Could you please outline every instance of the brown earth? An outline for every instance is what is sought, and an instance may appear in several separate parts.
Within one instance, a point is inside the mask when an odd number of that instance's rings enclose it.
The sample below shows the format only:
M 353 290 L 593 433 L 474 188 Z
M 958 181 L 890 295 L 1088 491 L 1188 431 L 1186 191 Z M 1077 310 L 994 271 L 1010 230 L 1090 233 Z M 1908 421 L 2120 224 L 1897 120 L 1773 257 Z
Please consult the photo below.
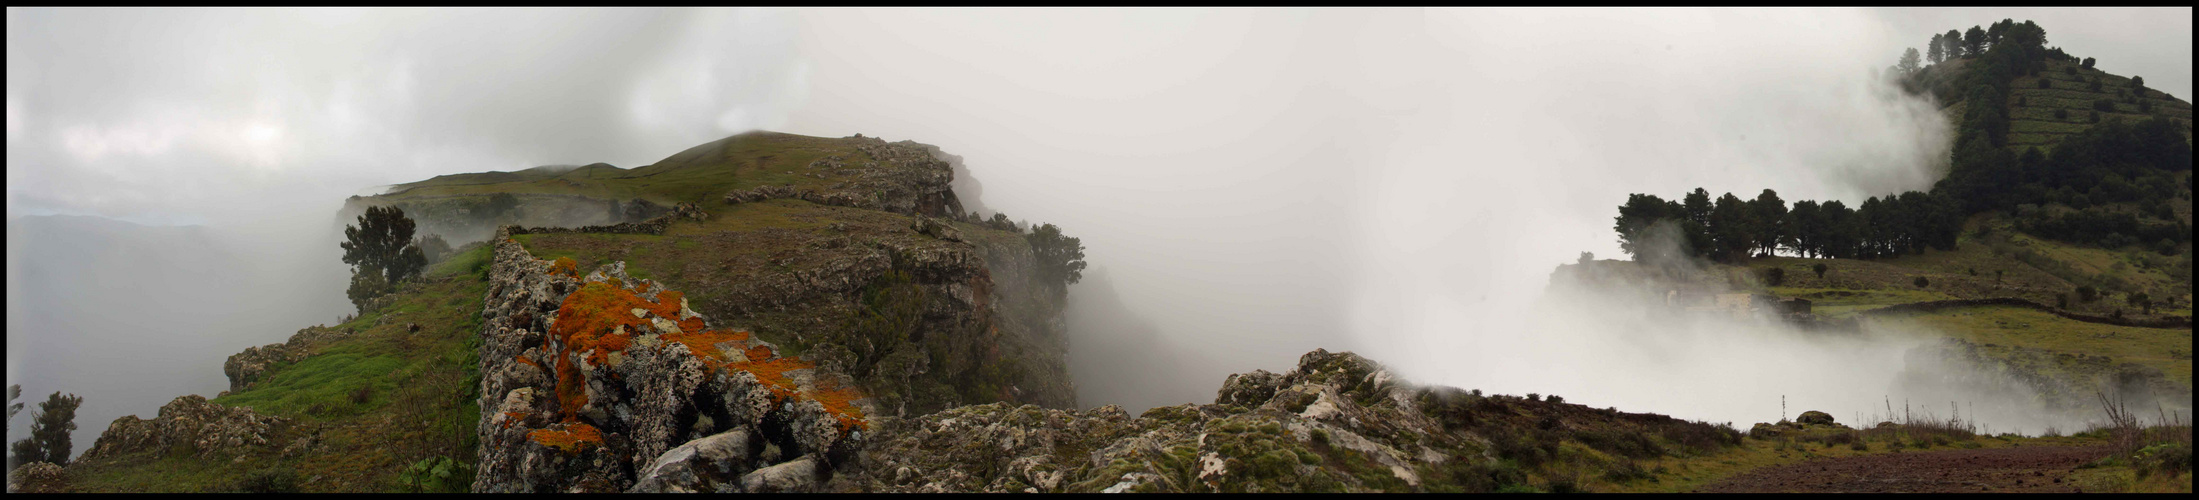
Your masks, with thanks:
M 1760 492 L 2081 492 L 2067 477 L 2077 466 L 2109 455 L 2108 447 L 2018 447 L 2012 448 L 1921 452 L 1818 459 L 1796 464 L 1763 468 L 1730 478 L 1698 491 L 1727 493 Z

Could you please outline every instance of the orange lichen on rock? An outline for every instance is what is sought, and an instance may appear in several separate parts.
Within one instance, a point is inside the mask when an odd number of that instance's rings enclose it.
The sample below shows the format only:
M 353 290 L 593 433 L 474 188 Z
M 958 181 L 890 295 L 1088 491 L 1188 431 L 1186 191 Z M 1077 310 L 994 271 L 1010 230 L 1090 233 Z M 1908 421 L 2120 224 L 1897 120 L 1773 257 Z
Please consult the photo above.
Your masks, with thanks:
M 749 331 L 708 330 L 701 316 L 681 319 L 683 295 L 677 291 L 661 290 L 653 301 L 623 287 L 624 283 L 616 281 L 586 283 L 563 300 L 549 335 L 563 346 L 556 359 L 557 395 L 561 410 L 561 421 L 574 426 L 571 432 L 539 430 L 529 436 L 547 445 L 581 442 L 563 436 L 584 432 L 593 437 L 596 430 L 577 421 L 579 410 L 587 404 L 586 383 L 577 364 L 582 361 L 600 365 L 608 362 L 610 353 L 620 352 L 632 346 L 633 337 L 656 329 L 650 315 L 676 321 L 680 331 L 663 333 L 662 341 L 679 342 L 714 368 L 735 369 L 750 372 L 766 385 L 776 403 L 805 397 L 819 401 L 837 420 L 842 431 L 864 428 L 863 413 L 851 403 L 864 397 L 857 389 L 826 381 L 812 391 L 803 392 L 786 372 L 816 367 L 798 359 L 780 357 L 769 345 L 749 346 L 737 356 L 728 356 L 717 345 L 751 339 Z M 569 268 L 572 260 L 561 257 L 553 270 Z M 637 286 L 648 287 L 644 280 Z M 533 363 L 522 356 L 521 362 Z
M 554 261 L 550 273 L 577 277 L 579 274 L 577 268 L 577 262 L 573 259 L 569 257 L 560 257 Z
M 583 356 L 591 363 L 599 364 L 608 363 L 610 353 L 626 350 L 631 344 L 631 337 L 650 328 L 650 321 L 633 313 L 636 308 L 665 317 L 677 317 L 679 307 L 677 295 L 660 295 L 660 300 L 653 302 L 637 295 L 631 291 L 602 282 L 586 283 L 562 301 L 551 336 L 560 340 L 563 349 L 557 361 L 558 396 L 567 421 L 585 404 L 584 382 L 573 358 Z M 673 299 L 668 305 L 664 298 Z
M 703 359 L 722 362 L 729 361 L 715 346 L 724 343 L 748 340 L 749 332 L 722 330 L 704 330 L 700 328 L 688 328 L 683 325 L 683 332 L 663 335 L 662 340 L 669 342 L 679 342 L 686 346 L 692 354 Z M 689 321 L 701 322 L 698 318 Z
M 816 389 L 810 396 L 821 403 L 828 412 L 834 416 L 841 431 L 846 432 L 864 427 L 862 411 L 851 402 L 865 397 L 855 388 L 840 386 L 835 379 L 827 378 L 816 382 Z
M 794 388 L 794 382 L 783 373 L 795 370 L 812 368 L 815 366 L 789 357 L 756 361 L 730 363 L 729 367 L 749 372 L 755 374 L 759 380 L 777 387 L 790 390 Z M 750 350 L 752 356 L 755 350 Z
M 547 371 L 547 369 L 543 367 L 538 363 L 526 356 L 522 355 L 516 357 L 516 361 L 540 369 Z
M 563 429 L 548 428 L 535 430 L 529 434 L 529 439 L 540 444 L 568 452 L 577 452 L 588 446 L 598 445 L 603 441 L 599 431 L 594 427 L 584 423 L 573 422 L 565 425 Z
M 503 412 L 503 414 L 506 418 L 502 424 L 501 424 L 503 428 L 509 428 L 514 424 L 526 417 L 526 414 L 522 412 Z

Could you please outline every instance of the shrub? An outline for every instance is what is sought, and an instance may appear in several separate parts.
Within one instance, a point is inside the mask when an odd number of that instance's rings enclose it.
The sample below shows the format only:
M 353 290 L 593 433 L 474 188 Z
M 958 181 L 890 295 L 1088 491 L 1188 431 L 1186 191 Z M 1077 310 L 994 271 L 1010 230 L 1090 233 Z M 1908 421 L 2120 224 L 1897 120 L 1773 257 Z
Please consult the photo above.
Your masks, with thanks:
M 246 474 L 240 481 L 237 489 L 242 492 L 249 493 L 294 493 L 299 491 L 299 480 L 298 475 L 292 468 L 279 466 L 254 470 Z
M 2051 89 L 2051 79 L 2041 78 L 2038 82 L 2038 88 L 2043 89 Z
M 434 457 L 419 461 L 400 473 L 397 481 L 415 493 L 463 493 L 468 491 L 473 478 L 473 467 L 447 457 Z
M 1926 288 L 1929 286 L 1930 282 L 1927 277 L 1919 276 L 1914 278 L 1913 283 L 1916 287 L 1921 288 Z
M 2079 286 L 2075 291 L 2080 303 L 2088 303 L 2096 301 L 2099 296 L 2098 290 L 2094 287 L 2090 285 Z
M 2055 109 L 2054 114 L 2055 118 L 2059 120 L 2066 120 L 2068 117 L 2068 109 Z
M 1819 279 L 1823 279 L 1825 274 L 1830 269 L 1825 263 L 1817 263 L 1812 266 L 1812 269 Z
M 1550 403 L 1564 403 L 1564 399 L 1557 395 L 1548 395 L 1545 400 Z
M 1783 268 L 1777 267 L 1764 268 L 1761 272 L 1762 279 L 1767 286 L 1779 286 L 1783 283 L 1785 273 Z
M 2110 99 L 2101 98 L 2103 99 L 2096 99 L 2093 104 L 2094 111 L 2110 112 L 2115 109 L 2113 101 Z

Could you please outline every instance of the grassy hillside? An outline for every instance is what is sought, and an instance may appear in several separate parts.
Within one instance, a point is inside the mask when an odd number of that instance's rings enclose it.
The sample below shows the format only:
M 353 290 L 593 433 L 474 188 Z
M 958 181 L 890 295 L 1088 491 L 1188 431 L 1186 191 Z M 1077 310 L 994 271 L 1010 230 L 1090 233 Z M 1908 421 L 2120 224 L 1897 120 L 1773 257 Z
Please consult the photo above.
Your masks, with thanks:
M 473 393 L 478 385 L 474 359 L 482 297 L 486 290 L 486 247 L 448 258 L 429 272 L 429 278 L 400 292 L 387 310 L 362 316 L 333 328 L 355 333 L 314 347 L 312 356 L 296 363 L 273 368 L 260 385 L 212 399 L 216 404 L 249 407 L 263 414 L 293 419 L 297 423 L 270 440 L 274 445 L 226 460 L 199 459 L 188 449 L 138 453 L 109 461 L 82 463 L 67 469 L 74 490 L 89 492 L 229 492 L 246 490 L 250 479 L 290 485 L 303 492 L 392 492 L 415 491 L 397 479 L 406 468 L 429 457 L 449 457 L 462 464 L 472 464 L 478 411 Z M 286 454 L 282 451 L 302 439 L 314 444 Z
M 790 184 L 798 187 L 826 183 L 820 176 L 809 176 L 812 162 L 829 155 L 859 155 L 858 150 L 842 139 L 757 131 L 732 136 L 690 148 L 646 166 L 624 169 L 599 163 L 560 172 L 545 167 L 520 171 L 445 175 L 418 182 L 398 185 L 379 199 L 397 201 L 460 196 L 483 196 L 496 193 L 535 194 L 570 194 L 602 199 L 643 199 L 662 204 L 714 201 L 728 191 L 766 185 Z
M 2176 119 L 2185 126 L 2188 140 L 2193 116 L 2191 103 L 2151 89 L 2136 93 L 2130 78 L 2082 67 L 2075 61 L 2050 60 L 2046 69 L 2035 76 L 2017 76 L 2010 89 L 2010 125 L 2007 146 L 2017 150 L 2027 147 L 2051 149 L 2056 142 L 2087 129 L 2097 123 L 2090 118 L 2097 113 L 2100 123 L 2117 117 L 2132 123 L 2157 114 Z M 2106 99 L 2113 101 L 2111 111 L 2095 112 L 2095 100 Z M 2100 91 L 2091 91 L 2091 81 L 2100 83 Z M 2040 88 L 2040 80 L 2048 81 L 2048 88 Z M 2140 102 L 2147 104 L 2147 109 L 2141 109 Z M 2064 112 L 2057 117 L 2056 110 Z

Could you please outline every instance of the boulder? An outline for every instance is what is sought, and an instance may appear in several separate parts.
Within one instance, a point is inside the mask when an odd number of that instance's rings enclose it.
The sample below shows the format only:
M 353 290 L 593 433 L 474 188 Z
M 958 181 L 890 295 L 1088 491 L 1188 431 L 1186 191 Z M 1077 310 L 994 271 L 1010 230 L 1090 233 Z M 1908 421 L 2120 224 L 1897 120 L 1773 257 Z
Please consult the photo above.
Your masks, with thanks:
M 62 468 L 52 463 L 40 461 L 21 465 L 8 474 L 8 493 L 60 493 L 66 491 L 65 479 Z

